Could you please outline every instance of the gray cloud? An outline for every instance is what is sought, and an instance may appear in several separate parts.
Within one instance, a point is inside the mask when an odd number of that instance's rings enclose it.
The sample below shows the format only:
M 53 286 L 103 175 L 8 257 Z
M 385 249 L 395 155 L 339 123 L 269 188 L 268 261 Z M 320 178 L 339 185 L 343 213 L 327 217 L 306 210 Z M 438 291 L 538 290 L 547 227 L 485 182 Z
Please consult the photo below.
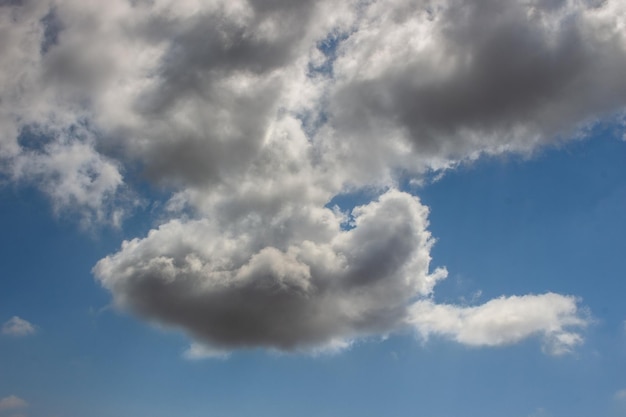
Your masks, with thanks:
M 431 237 L 425 228 L 427 211 L 414 196 L 391 190 L 374 202 L 353 210 L 355 228 L 341 231 L 339 219 L 329 210 L 321 213 L 325 218 L 308 220 L 328 222 L 331 233 L 325 239 L 284 241 L 281 246 L 261 247 L 254 241 L 256 230 L 250 230 L 251 236 L 230 236 L 219 233 L 218 226 L 205 221 L 183 223 L 175 221 L 162 226 L 145 239 L 126 242 L 118 253 L 100 261 L 94 270 L 97 277 L 114 295 L 121 306 L 131 308 L 145 317 L 185 329 L 216 348 L 263 346 L 284 349 L 308 349 L 346 339 L 393 330 L 405 316 L 408 301 L 415 296 L 429 294 L 437 280 L 445 277 L 445 271 L 429 272 Z
M 345 136 L 357 143 L 365 143 L 409 166 L 422 160 L 422 166 L 437 165 L 443 159 L 459 160 L 485 153 L 532 150 L 537 145 L 573 136 L 582 125 L 623 110 L 626 103 L 626 83 L 622 75 L 626 66 L 626 41 L 622 30 L 624 11 L 619 2 L 605 2 L 598 6 L 576 1 L 546 2 L 486 1 L 393 2 L 401 7 L 390 7 L 384 2 L 377 2 L 367 11 L 360 28 L 338 47 L 340 52 L 334 67 L 338 83 L 332 87 L 329 115 L 333 135 Z M 406 162 L 397 152 L 398 142 L 410 149 L 415 158 Z
M 136 123 L 129 125 L 123 116 L 113 120 L 115 131 L 113 136 L 122 138 L 118 146 L 125 148 L 122 156 L 140 161 L 149 177 L 155 181 L 170 185 L 213 185 L 233 176 L 256 157 L 269 128 L 279 112 L 284 111 L 284 93 L 295 72 L 294 64 L 303 58 L 318 28 L 314 23 L 319 11 L 318 3 L 309 1 L 289 2 L 289 8 L 277 2 L 236 2 L 205 7 L 189 13 L 182 12 L 171 14 L 171 8 L 149 8 L 139 26 L 131 30 L 128 36 L 148 48 L 154 48 L 157 58 L 135 82 L 146 82 L 146 86 L 130 96 L 127 110 L 135 116 Z M 138 140 L 126 141 L 129 135 Z
M 485 153 L 528 152 L 546 143 L 584 135 L 584 127 L 625 110 L 626 86 L 622 76 L 626 69 L 625 7 L 622 1 L 543 1 L 385 0 L 369 2 L 295 1 L 110 1 L 106 6 L 79 0 L 1 2 L 0 17 L 0 147 L 0 172 L 11 181 L 35 184 L 50 197 L 57 212 L 78 212 L 86 223 L 119 224 L 141 197 L 128 188 L 134 173 L 172 193 L 161 225 L 143 238 L 131 240 L 97 264 L 93 273 L 121 306 L 155 322 L 182 329 L 196 340 L 187 357 L 222 356 L 231 348 L 261 346 L 290 350 L 343 347 L 355 338 L 411 327 L 424 332 L 423 318 L 441 307 L 460 324 L 451 331 L 439 318 L 428 324 L 431 332 L 471 345 L 500 345 L 539 335 L 565 351 L 583 340 L 577 331 L 587 323 L 573 298 L 547 294 L 533 298 L 494 300 L 472 310 L 434 304 L 431 298 L 436 282 L 445 277 L 444 269 L 429 271 L 431 238 L 427 228 L 427 209 L 415 198 L 397 191 L 398 171 L 417 177 L 429 170 L 442 170 Z M 498 317 L 514 304 L 524 311 L 553 298 L 569 308 L 564 314 L 545 308 L 543 318 L 521 332 L 516 322 L 494 332 L 506 336 L 499 344 L 473 314 L 488 309 Z M 380 197 L 349 213 L 325 207 L 336 195 L 363 188 Z

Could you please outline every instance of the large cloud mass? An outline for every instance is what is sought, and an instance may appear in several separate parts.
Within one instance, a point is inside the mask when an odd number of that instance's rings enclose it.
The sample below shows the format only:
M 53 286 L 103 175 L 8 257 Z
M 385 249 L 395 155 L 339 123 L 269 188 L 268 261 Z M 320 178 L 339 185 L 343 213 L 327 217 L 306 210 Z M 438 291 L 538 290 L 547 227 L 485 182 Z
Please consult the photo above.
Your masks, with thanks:
M 322 0 L 108 1 L 62 0 L 0 2 L 0 172 L 6 180 L 35 184 L 49 195 L 57 212 L 77 211 L 85 226 L 106 222 L 121 227 L 124 218 L 144 197 L 136 185 L 140 179 L 171 193 L 161 224 L 146 237 L 125 242 L 119 251 L 99 261 L 93 272 L 120 305 L 148 319 L 182 329 L 217 352 L 239 347 L 264 346 L 287 350 L 344 346 L 355 338 L 413 327 L 424 336 L 436 334 L 470 345 L 501 345 L 542 334 L 553 353 L 565 352 L 583 340 L 576 330 L 586 324 L 574 298 L 555 294 L 502 298 L 472 307 L 436 305 L 431 297 L 436 282 L 445 277 L 445 269 L 430 269 L 432 239 L 427 229 L 427 209 L 413 196 L 397 190 L 399 172 L 415 177 L 488 154 L 531 151 L 542 144 L 582 136 L 593 123 L 623 113 L 626 99 L 626 6 L 622 1 L 560 0 L 497 1 L 431 0 L 330 1 Z M 347 212 L 328 206 L 335 196 L 357 189 L 379 192 L 375 200 Z M 507 320 L 513 310 L 519 319 Z
M 339 218 L 328 209 L 301 214 L 285 236 L 274 238 L 262 235 L 253 228 L 249 234 L 232 235 L 207 219 L 187 222 L 172 221 L 151 232 L 147 238 L 126 242 L 121 252 L 100 261 L 94 270 L 105 286 L 117 296 L 117 301 L 143 315 L 173 325 L 182 324 L 196 336 L 216 347 L 268 346 L 284 349 L 322 345 L 340 339 L 388 331 L 396 328 L 407 314 L 408 301 L 416 295 L 428 296 L 438 279 L 445 277 L 445 270 L 429 274 L 431 238 L 425 227 L 427 210 L 418 200 L 405 193 L 390 191 L 381 196 L 379 200 L 353 210 L 354 228 L 342 231 Z

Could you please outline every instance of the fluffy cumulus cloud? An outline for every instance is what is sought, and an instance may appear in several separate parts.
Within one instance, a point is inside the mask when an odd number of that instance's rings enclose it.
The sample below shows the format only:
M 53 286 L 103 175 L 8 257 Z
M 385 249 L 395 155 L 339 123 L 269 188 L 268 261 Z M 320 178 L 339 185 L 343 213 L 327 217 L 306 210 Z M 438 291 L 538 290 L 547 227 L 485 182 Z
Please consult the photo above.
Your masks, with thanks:
M 198 338 L 220 348 L 262 346 L 290 349 L 323 345 L 341 339 L 388 331 L 395 328 L 407 314 L 407 306 L 412 296 L 429 294 L 437 280 L 445 277 L 445 270 L 429 273 L 431 238 L 426 229 L 426 209 L 416 198 L 397 191 L 388 191 L 376 201 L 353 210 L 353 229 L 342 230 L 338 216 L 328 209 L 297 215 L 293 225 L 276 236 L 266 236 L 281 227 L 251 229 L 246 235 L 230 235 L 208 220 L 185 222 L 173 221 L 152 232 L 145 239 L 126 242 L 121 251 L 100 261 L 94 271 L 105 287 L 111 290 L 119 304 L 127 306 L 141 314 L 172 325 L 182 324 Z M 286 220 L 291 222 L 295 214 L 289 213 Z
M 36 333 L 36 326 L 29 322 L 17 316 L 15 316 L 5 322 L 2 326 L 2 334 L 9 336 L 18 337 L 27 336 Z
M 425 339 L 433 334 L 451 338 L 461 343 L 471 346 L 496 346 L 514 343 L 533 335 L 542 335 L 548 353 L 557 355 L 569 352 L 583 340 L 579 333 L 571 330 L 586 326 L 588 321 L 578 311 L 576 298 L 551 293 L 540 295 L 534 295 L 503 297 L 491 300 L 482 305 L 470 307 L 436 304 L 431 301 L 419 301 L 411 307 L 409 322 L 414 325 Z
M 373 163 L 387 167 L 390 161 L 410 169 L 444 166 L 452 161 L 508 151 L 529 151 L 539 144 L 578 134 L 598 117 L 624 112 L 626 85 L 621 74 L 626 66 L 623 2 L 558 1 L 422 1 L 393 0 L 374 2 L 364 10 L 355 30 L 339 47 L 333 67 L 336 81 L 329 89 L 328 127 L 331 142 L 339 137 L 352 143 L 345 156 L 349 158 L 358 144 L 368 143 L 360 149 L 369 154 L 354 162 L 361 171 Z
M 95 277 L 111 292 L 117 305 L 152 321 L 185 331 L 195 340 L 186 357 L 222 356 L 231 349 L 260 346 L 286 350 L 338 350 L 356 339 L 411 327 L 424 336 L 439 335 L 470 345 L 498 346 L 534 336 L 542 337 L 549 352 L 562 353 L 579 344 L 586 319 L 574 297 L 555 294 L 502 298 L 471 307 L 435 304 L 432 291 L 447 271 L 430 266 L 433 239 L 428 231 L 428 209 L 417 198 L 398 189 L 398 172 L 418 179 L 426 172 L 444 170 L 487 153 L 528 152 L 543 144 L 584 136 L 589 127 L 611 117 L 622 120 L 626 101 L 626 4 L 617 0 L 524 0 L 516 1 L 414 0 L 342 1 L 318 0 L 110 1 L 105 8 L 98 1 L 71 0 L 0 2 L 0 134 L 0 174 L 4 180 L 36 185 L 49 196 L 57 213 L 77 212 L 85 225 L 107 223 L 119 226 L 142 199 L 143 182 L 171 194 L 158 218 L 163 223 L 145 236 L 124 242 L 119 251 L 101 260 L 94 268 Z M 370 202 L 346 211 L 329 205 L 335 196 L 357 189 L 376 195 Z

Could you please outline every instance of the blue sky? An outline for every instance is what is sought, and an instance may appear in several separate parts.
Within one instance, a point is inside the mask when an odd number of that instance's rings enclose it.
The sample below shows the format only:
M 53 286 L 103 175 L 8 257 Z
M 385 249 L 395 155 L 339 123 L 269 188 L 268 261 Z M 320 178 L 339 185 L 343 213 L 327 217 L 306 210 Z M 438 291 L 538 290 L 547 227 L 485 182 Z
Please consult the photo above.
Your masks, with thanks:
M 80 232 L 72 222 L 53 218 L 47 202 L 31 190 L 3 189 L 2 210 L 3 249 L 2 318 L 16 314 L 38 325 L 37 333 L 24 338 L 3 337 L 0 390 L 30 400 L 30 415 L 155 416 L 256 415 L 355 415 L 513 416 L 544 415 L 557 416 L 624 415 L 626 404 L 614 395 L 626 386 L 622 370 L 626 364 L 625 308 L 622 302 L 624 259 L 620 254 L 625 249 L 623 208 L 626 202 L 625 142 L 605 136 L 542 152 L 531 158 L 490 159 L 449 174 L 420 191 L 421 199 L 431 207 L 431 229 L 438 240 L 433 250 L 434 262 L 447 265 L 451 275 L 436 293 L 440 301 L 457 301 L 481 291 L 480 300 L 505 294 L 555 292 L 580 295 L 596 321 L 585 332 L 585 344 L 570 355 L 555 358 L 543 354 L 534 338 L 515 346 L 483 349 L 469 348 L 435 339 L 424 344 L 411 333 L 362 342 L 337 355 L 314 357 L 253 351 L 238 352 L 226 360 L 187 361 L 180 357 L 186 342 L 180 334 L 163 332 L 128 316 L 105 309 L 111 298 L 90 276 L 92 264 L 117 247 L 120 236 L 113 232 L 92 236 Z
M 0 28 L 7 34 L 0 71 L 0 241 L 2 268 L 0 283 L 0 417 L 346 416 L 513 417 L 626 416 L 626 306 L 622 303 L 626 265 L 626 145 L 624 129 L 626 51 L 625 6 L 619 2 L 456 2 L 439 0 L 428 5 L 407 0 L 341 3 L 298 1 L 288 5 L 250 1 L 211 4 L 113 1 L 110 8 L 69 0 L 36 3 L 24 0 L 0 5 Z

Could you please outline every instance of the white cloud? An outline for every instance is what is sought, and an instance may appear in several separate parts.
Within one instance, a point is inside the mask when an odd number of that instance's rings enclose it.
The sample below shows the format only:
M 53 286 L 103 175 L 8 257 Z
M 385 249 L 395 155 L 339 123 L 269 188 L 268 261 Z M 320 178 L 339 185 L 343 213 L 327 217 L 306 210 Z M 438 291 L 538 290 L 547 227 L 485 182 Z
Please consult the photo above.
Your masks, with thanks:
M 89 226 L 93 222 L 99 223 L 108 222 L 115 226 L 119 226 L 121 216 L 124 210 L 123 206 L 113 208 L 107 206 L 108 200 L 117 193 L 122 185 L 122 177 L 116 164 L 94 150 L 93 145 L 75 139 L 59 140 L 41 150 L 34 152 L 24 152 L 13 160 L 13 178 L 18 181 L 31 181 L 37 183 L 42 190 L 51 197 L 57 214 L 70 207 L 74 207 L 82 216 L 83 226 Z
M 122 216 L 128 180 L 122 174 L 139 169 L 151 181 L 183 191 L 190 189 L 203 193 L 238 181 L 248 165 L 268 156 L 263 143 L 285 116 L 297 117 L 299 133 L 307 137 L 308 148 L 297 163 L 303 172 L 315 168 L 304 186 L 335 195 L 350 186 L 389 185 L 398 169 L 417 175 L 427 169 L 442 169 L 484 153 L 527 151 L 558 138 L 569 137 L 597 119 L 625 109 L 626 85 L 621 75 L 626 66 L 623 1 L 608 1 L 595 8 L 586 2 L 564 1 L 551 8 L 544 2 L 495 2 L 392 0 L 363 3 L 302 0 L 290 2 L 224 1 L 186 5 L 168 0 L 135 3 L 113 0 L 105 10 L 95 2 L 64 0 L 53 2 L 22 1 L 0 8 L 3 59 L 0 81 L 0 151 L 5 173 L 17 180 L 34 182 L 51 197 L 57 210 L 78 210 L 86 221 L 114 222 Z M 509 50 L 516 50 L 516 59 L 501 58 Z
M 429 300 L 419 301 L 412 306 L 408 321 L 419 333 L 425 339 L 432 335 L 443 336 L 469 346 L 501 346 L 515 343 L 532 336 L 543 337 L 545 349 L 551 354 L 558 355 L 569 352 L 584 340 L 578 331 L 590 322 L 577 307 L 578 299 L 553 293 L 548 294 L 505 297 L 490 300 L 484 304 L 470 307 L 436 304 Z
M 3 324 L 2 329 L 2 334 L 5 335 L 17 337 L 25 336 L 33 334 L 36 332 L 36 326 L 29 322 L 17 316 L 14 316 Z
M 0 399 L 0 411 L 10 410 L 15 409 L 23 408 L 28 406 L 28 403 L 22 399 L 14 395 L 10 395 L 10 396 Z
M 433 320 L 432 331 L 465 343 L 499 344 L 541 334 L 548 352 L 563 353 L 583 341 L 580 333 L 564 329 L 584 326 L 574 299 L 554 294 L 493 300 L 478 307 L 437 306 L 428 299 L 438 281 L 445 278 L 445 269 L 430 270 L 430 249 L 434 241 L 427 229 L 428 209 L 412 196 L 396 191 L 400 173 L 418 178 L 429 170 L 441 172 L 486 153 L 529 152 L 546 143 L 585 136 L 589 127 L 611 115 L 623 113 L 626 105 L 626 5 L 620 0 L 609 0 L 596 6 L 580 1 L 473 2 L 468 0 L 288 1 L 236 0 L 207 2 L 162 0 L 147 2 L 109 1 L 105 9 L 96 1 L 69 0 L 45 1 L 24 0 L 0 6 L 0 155 L 0 175 L 17 182 L 33 184 L 49 196 L 56 212 L 77 214 L 83 225 L 107 223 L 119 226 L 137 199 L 144 182 L 172 194 L 164 212 L 154 214 L 161 223 L 145 237 L 125 242 L 120 251 L 101 260 L 93 271 L 118 304 L 154 321 L 181 328 L 213 349 L 253 346 L 293 349 L 338 346 L 359 337 L 396 330 L 421 310 L 430 318 L 435 311 L 458 323 L 452 330 Z M 342 193 L 361 190 L 380 197 L 346 214 L 331 210 L 325 205 Z M 512 308 L 524 309 L 537 302 L 546 315 L 521 324 L 499 316 Z M 548 296 L 574 309 L 565 314 L 541 304 Z M 490 325 L 479 313 L 487 308 L 495 312 Z M 484 333 L 470 337 L 467 325 Z
M 221 350 L 217 350 L 199 343 L 194 342 L 190 345 L 188 349 L 183 352 L 183 358 L 190 360 L 197 360 L 210 358 L 213 359 L 225 359 L 229 357 L 230 353 L 227 351 Z

